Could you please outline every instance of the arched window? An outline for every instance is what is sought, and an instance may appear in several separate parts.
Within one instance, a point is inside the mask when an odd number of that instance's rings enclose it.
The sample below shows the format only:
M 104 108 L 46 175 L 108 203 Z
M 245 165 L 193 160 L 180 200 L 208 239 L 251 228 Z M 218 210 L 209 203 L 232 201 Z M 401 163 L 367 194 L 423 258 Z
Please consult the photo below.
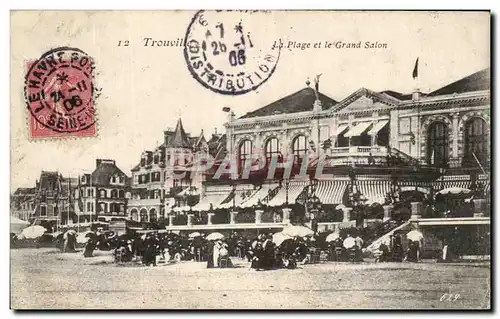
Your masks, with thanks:
M 484 165 L 488 162 L 488 142 L 489 140 L 487 123 L 481 118 L 477 117 L 473 117 L 466 122 L 465 127 L 465 132 L 464 165 L 478 165 L 474 155 L 480 163 Z
M 140 211 L 140 221 L 143 222 L 147 222 L 148 220 L 148 213 L 146 209 L 144 208 L 143 207 Z
M 150 218 L 150 222 L 156 222 L 157 220 L 157 212 L 155 208 L 152 208 L 149 213 Z
M 101 189 L 99 192 L 101 198 L 106 198 L 106 191 L 105 189 Z
M 125 194 L 124 190 L 119 190 L 119 197 L 121 198 L 125 198 Z
M 118 196 L 118 191 L 114 189 L 111 191 L 111 198 L 117 198 Z
M 266 159 L 267 163 L 270 163 L 271 159 L 271 158 L 280 156 L 279 143 L 278 139 L 275 137 L 271 137 L 273 138 L 268 139 L 265 146 L 265 151 Z
M 304 158 L 307 153 L 307 140 L 306 136 L 302 135 L 297 135 L 299 136 L 295 137 L 292 143 L 292 150 L 294 157 L 294 162 L 296 163 L 300 163 L 302 158 Z
M 245 166 L 245 162 L 247 159 L 251 159 L 252 149 L 252 142 L 249 140 L 245 140 L 240 144 L 239 151 L 239 157 L 238 166 L 241 171 Z
M 427 159 L 427 163 L 432 166 L 441 167 L 447 166 L 448 162 L 449 142 L 449 136 L 447 127 L 445 123 L 439 121 L 431 124 L 428 130 L 428 134 L 427 136 L 428 142 Z
M 139 221 L 139 218 L 137 209 L 133 208 L 135 209 L 132 209 L 130 214 L 130 218 L 135 221 Z

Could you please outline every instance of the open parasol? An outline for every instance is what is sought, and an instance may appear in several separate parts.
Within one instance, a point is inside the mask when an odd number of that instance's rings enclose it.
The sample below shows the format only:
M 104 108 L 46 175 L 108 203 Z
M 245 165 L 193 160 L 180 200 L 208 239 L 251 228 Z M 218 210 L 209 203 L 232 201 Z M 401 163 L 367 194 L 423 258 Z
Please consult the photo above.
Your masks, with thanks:
M 416 230 L 411 230 L 413 231 L 408 232 L 406 236 L 408 240 L 415 241 L 419 241 L 423 240 L 424 237 L 422 233 L 421 232 Z
M 325 241 L 327 242 L 331 242 L 337 240 L 340 236 L 340 234 L 335 232 L 330 234 L 326 237 Z
M 274 243 L 278 246 L 280 246 L 285 240 L 293 238 L 290 236 L 286 235 L 281 232 L 280 232 L 273 234 L 273 240 L 272 238 L 273 243 Z
M 224 234 L 223 236 L 222 234 L 218 232 L 215 232 L 210 234 L 205 238 L 210 241 L 213 240 L 219 240 L 224 238 Z
M 343 242 L 343 246 L 347 249 L 349 249 L 355 246 L 356 244 L 355 239 L 353 237 L 350 237 L 346 238 Z
M 472 192 L 471 190 L 464 188 L 456 187 L 452 187 L 450 188 L 446 188 L 436 193 L 439 194 L 445 195 L 449 194 L 468 194 Z
M 86 231 L 88 232 L 83 232 L 79 233 L 76 239 L 77 243 L 82 243 L 80 244 L 87 243 L 87 242 L 92 235 L 90 235 L 94 233 L 90 231 Z
M 10 232 L 15 234 L 19 234 L 22 233 L 22 230 L 30 225 L 30 223 L 26 221 L 20 219 L 13 216 L 11 216 L 10 219 Z
M 194 232 L 190 234 L 189 233 L 189 238 L 192 238 L 199 237 L 202 235 L 198 232 Z
M 37 225 L 33 225 L 35 226 L 30 226 L 24 229 L 23 230 L 21 234 L 24 238 L 29 239 L 34 239 L 42 236 L 47 230 L 43 226 Z
M 293 237 L 297 236 L 300 237 L 304 237 L 309 236 L 314 234 L 314 231 L 304 226 L 295 226 L 291 226 L 285 227 L 282 232 L 285 236 L 286 235 Z

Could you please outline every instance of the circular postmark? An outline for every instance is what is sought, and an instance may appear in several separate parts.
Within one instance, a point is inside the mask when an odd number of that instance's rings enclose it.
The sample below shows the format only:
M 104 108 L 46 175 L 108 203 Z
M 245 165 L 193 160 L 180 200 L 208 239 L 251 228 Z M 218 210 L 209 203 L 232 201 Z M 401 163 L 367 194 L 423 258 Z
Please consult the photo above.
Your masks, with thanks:
M 228 95 L 239 95 L 255 90 L 269 79 L 275 71 L 280 55 L 279 48 L 273 49 L 273 41 L 269 35 L 268 27 L 272 22 L 272 17 L 269 12 L 259 11 L 202 11 L 195 14 L 187 30 L 185 38 L 184 56 L 189 70 L 193 77 L 206 88 L 218 93 Z
M 28 64 L 28 71 L 25 78 L 25 94 L 26 104 L 33 118 L 44 127 L 56 132 L 65 133 L 79 132 L 92 127 L 95 123 L 93 72 L 94 66 L 93 60 L 84 52 L 80 49 L 65 47 L 61 47 L 48 51 L 37 60 Z

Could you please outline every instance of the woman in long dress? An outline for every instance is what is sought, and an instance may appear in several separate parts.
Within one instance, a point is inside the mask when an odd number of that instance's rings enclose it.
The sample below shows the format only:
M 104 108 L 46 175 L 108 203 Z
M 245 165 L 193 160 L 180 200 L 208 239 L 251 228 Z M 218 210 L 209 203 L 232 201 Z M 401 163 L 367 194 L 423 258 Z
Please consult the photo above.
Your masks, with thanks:
M 218 241 L 214 246 L 213 251 L 213 263 L 214 267 L 219 267 L 219 260 L 220 250 L 222 246 L 222 242 Z

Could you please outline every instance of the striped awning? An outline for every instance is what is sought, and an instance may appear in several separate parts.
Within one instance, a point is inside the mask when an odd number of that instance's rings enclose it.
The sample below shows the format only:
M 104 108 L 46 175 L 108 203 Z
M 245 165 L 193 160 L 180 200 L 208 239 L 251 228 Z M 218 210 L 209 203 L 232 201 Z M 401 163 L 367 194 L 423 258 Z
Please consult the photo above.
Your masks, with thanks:
M 357 186 L 360 193 L 364 195 L 369 202 L 383 204 L 385 201 L 386 196 L 391 190 L 391 181 L 387 180 L 373 181 L 368 180 L 364 181 L 358 181 Z
M 469 180 L 461 180 L 463 181 L 457 180 L 447 180 L 443 181 L 435 181 L 433 184 L 433 188 L 436 190 L 440 190 L 448 188 L 456 187 L 466 189 L 470 189 L 471 185 L 471 181 Z
M 341 134 L 348 128 L 348 124 L 342 124 L 338 126 L 336 131 L 335 131 L 333 136 L 335 136 L 335 137 Z
M 290 183 L 288 187 L 288 203 L 294 204 L 298 196 L 308 184 L 308 182 L 301 183 Z M 284 183 L 276 195 L 276 196 L 271 199 L 267 204 L 269 206 L 274 206 L 272 207 L 280 206 L 286 203 L 286 187 Z
M 322 204 L 341 204 L 342 202 L 343 196 L 345 192 L 348 185 L 348 181 L 319 181 L 315 194 L 320 200 Z
M 245 199 L 241 204 L 240 207 L 245 208 L 251 207 L 258 204 L 259 200 L 260 200 L 262 204 L 266 204 L 262 200 L 268 195 L 271 190 L 279 186 L 277 185 L 279 184 L 266 184 L 268 185 L 264 185 L 253 194 Z
M 193 205 L 193 210 L 202 211 L 208 211 L 210 208 L 211 203 L 214 209 L 220 208 L 220 204 L 227 198 L 229 194 L 227 193 L 205 193 L 205 197 L 204 195 L 200 200 L 199 203 L 194 206 Z
M 378 122 L 372 127 L 372 128 L 369 132 L 368 130 L 368 135 L 377 135 L 379 131 L 385 127 L 388 124 L 389 120 L 383 120 Z
M 359 123 L 355 126 L 351 127 L 349 131 L 343 135 L 345 136 L 343 137 L 350 137 L 359 136 L 369 128 L 372 123 L 373 122 L 362 122 L 360 123 Z

